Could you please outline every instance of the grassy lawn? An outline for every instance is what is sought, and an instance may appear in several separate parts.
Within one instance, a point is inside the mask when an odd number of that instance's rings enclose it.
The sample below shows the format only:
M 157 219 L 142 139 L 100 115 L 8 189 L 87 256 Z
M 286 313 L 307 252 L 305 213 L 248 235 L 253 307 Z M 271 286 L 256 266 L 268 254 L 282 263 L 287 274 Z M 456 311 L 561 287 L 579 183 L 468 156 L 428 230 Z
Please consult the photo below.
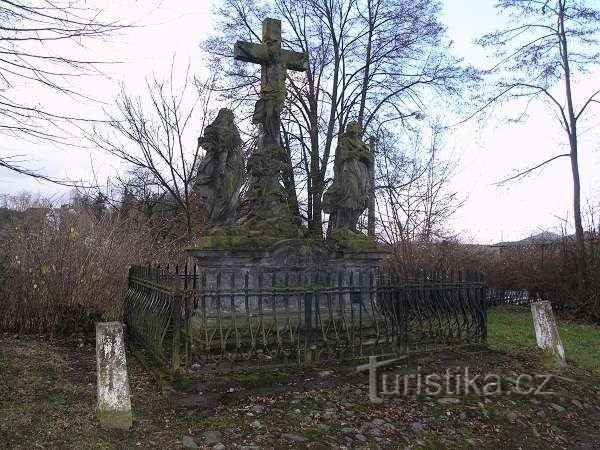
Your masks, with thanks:
M 537 348 L 531 313 L 528 308 L 520 308 L 501 306 L 490 309 L 488 320 L 488 342 L 491 348 L 509 352 L 528 352 Z M 582 367 L 600 372 L 600 327 L 591 325 L 585 325 L 559 320 L 559 332 L 563 342 L 567 358 Z

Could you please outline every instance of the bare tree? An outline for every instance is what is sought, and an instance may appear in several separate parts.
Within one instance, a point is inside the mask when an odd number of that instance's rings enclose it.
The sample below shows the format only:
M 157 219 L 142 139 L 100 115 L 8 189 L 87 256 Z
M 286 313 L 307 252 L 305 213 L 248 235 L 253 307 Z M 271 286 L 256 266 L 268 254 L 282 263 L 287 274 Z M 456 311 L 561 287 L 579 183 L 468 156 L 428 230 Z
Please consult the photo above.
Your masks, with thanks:
M 182 87 L 177 90 L 172 70 L 170 80 L 164 81 L 154 78 L 147 80 L 147 98 L 130 96 L 124 89 L 117 100 L 117 113 L 109 115 L 107 127 L 96 127 L 90 139 L 102 149 L 124 161 L 133 169 L 144 175 L 137 178 L 159 187 L 168 199 L 172 200 L 174 206 L 184 214 L 186 226 L 186 238 L 191 241 L 193 228 L 192 217 L 193 194 L 192 186 L 196 168 L 202 153 L 195 136 L 188 134 L 189 125 L 203 129 L 210 116 L 209 110 L 212 91 L 212 79 L 202 82 L 196 80 L 195 87 L 192 87 L 188 67 Z M 191 124 L 195 119 L 200 122 Z M 147 191 L 148 186 L 142 188 Z
M 517 99 L 525 99 L 528 105 L 533 100 L 544 101 L 556 116 L 568 140 L 570 152 L 556 155 L 503 181 L 504 182 L 520 178 L 560 158 L 570 157 L 573 183 L 573 209 L 578 255 L 577 273 L 579 285 L 585 287 L 587 274 L 586 253 L 582 220 L 578 138 L 578 126 L 594 104 L 600 103 L 600 89 L 594 92 L 577 105 L 573 77 L 600 62 L 600 54 L 597 50 L 600 34 L 600 10 L 592 8 L 593 1 L 579 0 L 500 0 L 497 5 L 501 12 L 509 14 L 510 25 L 506 28 L 484 36 L 479 40 L 480 44 L 494 50 L 498 59 L 496 65 L 486 73 L 496 82 L 493 94 L 485 98 L 485 106 Z
M 0 81 L 0 134 L 19 139 L 32 139 L 69 144 L 67 131 L 68 123 L 74 120 L 84 120 L 76 115 L 64 115 L 52 110 L 51 106 L 31 99 L 31 88 L 34 92 L 57 93 L 82 100 L 89 97 L 75 88 L 73 81 L 80 77 L 99 73 L 98 67 L 101 62 L 85 56 L 87 45 L 92 41 L 104 39 L 128 26 L 110 17 L 103 9 L 94 7 L 88 2 L 76 0 L 36 0 L 14 1 L 1 0 L 0 5 Z M 0 157 L 0 166 L 28 175 L 54 182 L 62 181 L 46 177 L 27 167 L 25 162 L 17 156 Z
M 259 92 L 259 75 L 252 67 L 232 63 L 232 43 L 237 39 L 259 41 L 260 21 L 269 14 L 282 19 L 284 30 L 284 47 L 310 53 L 309 68 L 304 74 L 289 74 L 287 104 L 283 119 L 283 136 L 293 176 L 286 176 L 288 190 L 299 189 L 299 203 L 310 230 L 317 235 L 323 234 L 322 197 L 328 183 L 328 168 L 332 160 L 338 134 L 352 118 L 361 121 L 367 136 L 374 134 L 374 128 L 385 121 L 390 129 L 401 126 L 403 121 L 426 109 L 424 98 L 429 93 L 454 93 L 459 89 L 465 73 L 449 55 L 443 41 L 444 31 L 438 20 L 439 4 L 432 0 L 275 0 L 260 4 L 249 0 L 225 0 L 218 15 L 220 34 L 206 41 L 203 48 L 211 55 L 212 64 L 224 73 L 219 89 L 241 110 L 251 107 Z M 288 185 L 294 179 L 296 186 Z
M 399 152 L 393 149 L 397 138 L 390 134 L 380 134 L 379 141 L 382 145 L 382 151 L 376 154 L 379 160 L 376 189 L 376 205 L 378 212 L 381 239 L 393 247 L 398 261 L 402 261 L 409 266 L 415 262 L 416 246 L 429 246 L 433 243 L 453 238 L 446 229 L 447 222 L 463 203 L 458 194 L 450 189 L 449 183 L 457 168 L 457 161 L 452 157 L 446 159 L 441 157 L 443 146 L 443 129 L 435 123 L 430 129 L 429 135 L 417 134 L 412 143 L 412 151 Z

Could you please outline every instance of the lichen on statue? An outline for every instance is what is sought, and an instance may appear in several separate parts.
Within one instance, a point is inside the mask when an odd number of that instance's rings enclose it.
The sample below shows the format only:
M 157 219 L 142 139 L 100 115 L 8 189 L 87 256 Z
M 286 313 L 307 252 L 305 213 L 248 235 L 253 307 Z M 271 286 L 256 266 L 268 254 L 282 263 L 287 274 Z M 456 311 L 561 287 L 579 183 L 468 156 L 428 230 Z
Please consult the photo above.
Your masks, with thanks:
M 235 222 L 240 199 L 240 192 L 244 178 L 244 166 L 241 151 L 241 140 L 239 132 L 234 122 L 234 115 L 231 110 L 224 108 L 219 111 L 215 120 L 205 128 L 203 136 L 198 139 L 198 145 L 206 150 L 206 154 L 199 164 L 192 189 L 204 199 L 207 210 L 207 226 L 228 225 Z
M 332 184 L 325 193 L 323 199 L 323 205 L 324 211 L 335 216 L 335 230 L 346 228 L 352 232 L 357 233 L 357 225 L 360 215 L 364 212 L 368 205 L 370 186 L 370 174 L 373 164 L 372 155 L 368 146 L 361 140 L 362 128 L 357 122 L 352 122 L 347 125 L 345 132 L 340 135 L 337 148 L 334 169 L 334 179 Z
M 208 250 L 265 250 L 270 248 L 280 242 L 288 240 L 308 239 L 308 233 L 306 229 L 296 225 L 281 217 L 260 217 L 257 215 L 252 215 L 241 219 L 238 223 L 228 226 L 218 227 L 214 227 L 206 231 L 198 243 L 197 248 Z

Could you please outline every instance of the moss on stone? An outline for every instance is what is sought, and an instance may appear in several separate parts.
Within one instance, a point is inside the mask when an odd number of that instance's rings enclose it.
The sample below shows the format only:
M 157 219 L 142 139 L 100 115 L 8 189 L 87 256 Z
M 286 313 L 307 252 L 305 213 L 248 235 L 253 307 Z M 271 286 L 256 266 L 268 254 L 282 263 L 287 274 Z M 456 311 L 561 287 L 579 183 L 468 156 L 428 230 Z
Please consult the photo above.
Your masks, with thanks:
M 375 251 L 378 249 L 375 241 L 364 234 L 351 232 L 348 228 L 342 228 L 332 232 L 329 239 L 333 244 L 336 249 L 341 250 L 359 251 L 362 252 Z
M 305 227 L 297 225 L 287 218 L 273 217 L 260 217 L 255 216 L 229 226 L 216 226 L 208 229 L 196 244 L 195 248 L 203 250 L 267 250 L 286 241 L 302 242 L 298 249 L 300 255 L 309 255 L 314 247 L 327 248 L 332 251 L 346 251 L 367 252 L 378 251 L 378 246 L 374 240 L 361 233 L 355 233 L 346 228 L 335 230 L 327 240 L 315 239 Z
M 100 423 L 103 428 L 112 429 L 117 429 L 128 430 L 131 428 L 133 420 L 131 410 L 106 410 L 98 409 L 98 415 Z
M 253 218 L 244 222 L 224 227 L 214 227 L 207 230 L 197 244 L 197 248 L 207 250 L 226 250 L 230 249 L 241 250 L 256 250 L 267 249 L 284 240 L 291 239 L 307 239 L 308 235 L 308 231 L 304 228 L 284 219 L 276 218 Z

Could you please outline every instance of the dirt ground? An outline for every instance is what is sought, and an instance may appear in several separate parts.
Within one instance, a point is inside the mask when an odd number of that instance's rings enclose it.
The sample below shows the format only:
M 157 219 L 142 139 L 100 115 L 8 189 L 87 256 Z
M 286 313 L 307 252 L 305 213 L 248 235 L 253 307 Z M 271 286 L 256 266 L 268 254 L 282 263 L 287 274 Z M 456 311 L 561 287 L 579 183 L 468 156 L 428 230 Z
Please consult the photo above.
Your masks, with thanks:
M 549 372 L 537 363 L 539 355 L 510 355 L 481 348 L 411 357 L 384 369 L 390 380 L 409 374 L 408 393 L 386 395 L 381 405 L 369 403 L 366 373 L 356 373 L 355 368 L 337 366 L 248 372 L 206 377 L 195 372 L 187 374 L 174 392 L 162 392 L 154 377 L 129 353 L 128 362 L 135 426 L 128 432 L 101 430 L 96 419 L 95 350 L 93 336 L 83 336 L 62 340 L 31 336 L 0 335 L 0 448 L 19 449 L 53 448 L 60 449 L 117 449 L 246 448 L 316 448 L 447 448 L 600 449 L 600 374 L 596 371 L 573 367 L 561 372 Z M 469 366 L 472 375 L 495 373 L 501 377 L 503 394 L 493 395 L 447 392 L 436 395 L 417 391 L 417 375 L 436 374 L 441 376 L 450 369 L 455 378 Z M 545 374 L 553 374 L 544 391 L 553 391 L 548 395 L 525 394 L 510 392 L 520 374 Z M 540 382 L 532 381 L 532 386 L 539 387 Z

